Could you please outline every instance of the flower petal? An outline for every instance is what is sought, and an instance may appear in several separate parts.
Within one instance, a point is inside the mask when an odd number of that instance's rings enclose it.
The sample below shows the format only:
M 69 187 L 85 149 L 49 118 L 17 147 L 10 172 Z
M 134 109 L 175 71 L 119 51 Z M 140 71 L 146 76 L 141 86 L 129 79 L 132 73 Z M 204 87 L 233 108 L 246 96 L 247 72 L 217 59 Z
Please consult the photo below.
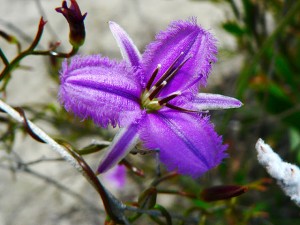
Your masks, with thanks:
M 140 58 L 141 60 L 141 55 L 139 51 L 135 45 L 132 40 L 128 35 L 117 23 L 110 21 L 109 24 L 111 31 L 113 35 L 116 40 L 119 47 L 124 60 L 128 62 L 131 65 L 136 67 L 139 66 Z
M 160 149 L 160 159 L 166 166 L 168 170 L 178 170 L 178 172 L 195 178 L 200 176 L 207 171 L 217 166 L 226 155 L 224 152 L 227 146 L 223 145 L 221 137 L 216 134 L 208 117 L 202 117 L 198 115 L 185 113 L 181 113 L 171 110 L 160 113 L 156 113 L 148 114 L 147 118 L 143 121 L 143 126 L 141 129 L 140 137 L 144 142 L 146 147 L 150 149 Z
M 191 20 L 185 21 L 176 21 L 170 24 L 166 31 L 162 31 L 156 36 L 156 40 L 147 46 L 143 56 L 141 65 L 145 72 L 145 78 L 147 82 L 159 63 L 161 66 L 159 72 L 154 82 L 156 82 L 162 75 L 173 63 L 179 57 L 175 67 L 177 67 L 188 58 L 189 58 L 176 75 L 162 91 L 162 96 L 167 95 L 175 91 L 182 89 L 192 83 L 194 83 L 193 87 L 188 89 L 191 90 L 197 91 L 200 84 L 205 85 L 209 73 L 211 69 L 211 64 L 217 60 L 215 56 L 217 54 L 216 41 L 214 37 L 207 31 L 196 24 L 196 19 L 192 18 Z
M 138 129 L 139 125 L 136 123 L 132 123 L 131 125 L 125 128 L 121 128 L 120 130 L 114 138 L 112 143 L 107 151 L 105 156 L 103 157 L 101 162 L 97 170 L 98 173 L 102 173 L 105 172 L 114 166 L 122 160 L 137 143 L 138 139 Z
M 103 174 L 103 179 L 104 183 L 107 183 L 108 187 L 111 187 L 120 190 L 125 187 L 126 181 L 126 167 L 123 165 L 117 165 L 114 167 L 106 173 Z
M 234 98 L 217 94 L 200 93 L 187 105 L 192 105 L 192 109 L 196 109 L 200 111 L 213 110 L 225 109 L 232 108 L 238 108 L 242 106 L 242 103 L 238 100 Z
M 60 79 L 61 79 L 61 83 L 59 91 L 59 99 L 61 103 L 65 107 L 67 111 L 72 111 L 76 115 L 84 119 L 90 117 L 97 124 L 105 127 L 110 123 L 114 126 L 120 123 L 120 114 L 124 112 L 134 112 L 138 113 L 140 111 L 139 100 L 141 89 L 139 82 L 135 81 L 132 75 L 133 71 L 127 67 L 125 63 L 120 63 L 93 55 L 95 56 L 79 57 L 74 57 L 69 66 L 65 60 L 62 69 Z M 134 120 L 135 114 L 129 113 L 128 115 L 132 116 Z

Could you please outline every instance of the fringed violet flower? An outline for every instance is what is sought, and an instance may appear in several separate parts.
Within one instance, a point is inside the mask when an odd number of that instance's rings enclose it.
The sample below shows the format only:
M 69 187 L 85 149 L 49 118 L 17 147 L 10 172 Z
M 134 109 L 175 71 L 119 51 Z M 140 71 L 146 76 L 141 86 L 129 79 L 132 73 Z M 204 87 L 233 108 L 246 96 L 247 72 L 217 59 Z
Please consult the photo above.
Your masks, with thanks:
M 109 23 L 110 28 L 121 50 L 124 61 L 119 62 L 97 55 L 82 57 L 74 57 L 69 65 L 65 60 L 61 73 L 61 84 L 59 92 L 59 99 L 67 111 L 71 111 L 83 119 L 90 118 L 98 125 L 105 127 L 109 124 L 122 127 L 99 165 L 98 172 L 103 173 L 115 165 L 141 140 L 147 149 L 158 149 L 161 162 L 165 164 L 168 170 L 176 170 L 182 174 L 198 177 L 210 169 L 218 165 L 226 155 L 226 146 L 222 144 L 222 138 L 216 134 L 207 114 L 207 110 L 217 109 L 236 108 L 241 106 L 241 102 L 235 99 L 221 95 L 198 93 L 199 87 L 206 85 L 207 79 L 213 63 L 216 62 L 216 55 L 217 51 L 214 38 L 209 32 L 198 26 L 195 19 L 185 21 L 178 21 L 171 23 L 169 27 L 156 36 L 156 40 L 148 45 L 143 55 L 140 54 L 137 48 L 124 30 L 114 22 Z

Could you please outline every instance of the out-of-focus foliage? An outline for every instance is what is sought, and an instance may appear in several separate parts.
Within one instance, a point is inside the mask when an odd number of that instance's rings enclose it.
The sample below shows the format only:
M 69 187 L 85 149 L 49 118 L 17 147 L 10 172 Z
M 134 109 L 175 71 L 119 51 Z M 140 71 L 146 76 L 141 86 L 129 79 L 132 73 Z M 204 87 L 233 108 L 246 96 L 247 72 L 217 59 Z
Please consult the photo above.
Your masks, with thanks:
M 217 1 L 230 7 L 230 17 L 220 26 L 235 39 L 237 44 L 231 55 L 235 57 L 242 57 L 241 69 L 234 71 L 236 97 L 243 101 L 244 107 L 234 114 L 240 121 L 237 137 L 227 134 L 234 152 L 231 156 L 238 169 L 234 170 L 233 165 L 227 165 L 223 167 L 225 177 L 242 183 L 252 180 L 256 180 L 263 176 L 267 176 L 257 164 L 256 156 L 253 152 L 253 139 L 263 137 L 281 152 L 287 161 L 300 164 L 300 60 L 300 2 L 288 0 L 284 1 L 272 0 L 257 1 L 251 0 L 236 1 L 232 0 Z M 258 213 L 265 215 L 259 220 L 249 220 L 256 224 L 296 224 L 300 221 L 297 207 L 288 201 L 287 197 L 274 185 L 274 189 L 270 188 L 257 198 L 251 195 Z M 226 123 L 231 119 L 232 113 Z
M 258 1 L 243 0 L 241 10 L 230 0 L 234 14 L 235 19 L 224 23 L 223 28 L 235 37 L 237 41 L 239 50 L 245 58 L 245 64 L 238 79 L 237 88 L 237 96 L 244 98 L 249 90 L 255 93 L 257 99 L 265 110 L 269 113 L 276 116 L 280 121 L 300 131 L 300 94 L 299 90 L 300 84 L 300 66 L 299 62 L 300 46 L 300 41 L 299 37 L 300 33 L 300 9 L 298 1 Z

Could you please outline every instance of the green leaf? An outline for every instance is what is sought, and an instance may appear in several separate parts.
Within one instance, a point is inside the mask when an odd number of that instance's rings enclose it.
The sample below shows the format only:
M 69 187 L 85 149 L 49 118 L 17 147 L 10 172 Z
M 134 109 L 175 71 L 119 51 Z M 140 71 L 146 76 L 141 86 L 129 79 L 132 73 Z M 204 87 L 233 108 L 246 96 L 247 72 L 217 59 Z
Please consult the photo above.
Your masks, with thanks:
M 296 152 L 296 154 L 297 162 L 300 163 L 300 132 L 297 130 L 293 128 L 292 128 L 289 130 L 290 144 L 291 151 Z
M 297 102 L 293 102 L 293 100 L 286 93 L 283 87 L 273 82 L 268 81 L 263 83 L 256 87 L 257 95 L 258 99 L 264 108 L 270 113 L 276 115 L 278 119 L 292 127 L 293 127 L 300 131 L 300 112 L 297 108 Z
M 195 199 L 194 201 L 193 199 L 194 204 L 198 207 L 202 209 L 208 210 L 208 209 L 212 207 L 212 204 L 206 202 L 199 199 Z
M 237 23 L 237 22 L 232 21 L 228 21 L 224 23 L 223 22 L 222 26 L 224 30 L 233 35 L 237 37 L 240 37 L 245 34 L 246 31 L 238 24 Z
M 296 79 L 297 78 L 296 74 L 294 74 L 290 66 L 288 59 L 281 55 L 276 55 L 274 59 L 275 63 L 275 70 L 280 77 L 290 86 L 294 89 L 292 90 L 297 90 L 298 83 Z

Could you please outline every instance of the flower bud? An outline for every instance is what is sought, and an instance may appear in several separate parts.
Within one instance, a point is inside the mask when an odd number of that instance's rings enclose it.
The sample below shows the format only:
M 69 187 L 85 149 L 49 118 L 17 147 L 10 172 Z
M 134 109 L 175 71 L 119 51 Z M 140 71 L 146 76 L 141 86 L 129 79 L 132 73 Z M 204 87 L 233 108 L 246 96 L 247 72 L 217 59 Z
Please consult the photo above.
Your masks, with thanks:
M 55 9 L 58 12 L 63 14 L 63 15 L 66 19 L 68 23 L 70 28 L 69 39 L 70 42 L 73 47 L 79 47 L 84 44 L 85 36 L 85 29 L 84 22 L 83 22 L 87 14 L 86 12 L 83 16 L 81 13 L 81 11 L 76 1 L 77 0 L 70 0 L 72 4 L 68 7 L 66 1 L 63 1 L 62 6 Z
M 235 185 L 219 185 L 221 186 L 216 186 L 205 189 L 201 192 L 201 197 L 203 200 L 208 202 L 213 201 L 228 199 L 234 197 L 238 196 L 246 192 L 249 189 L 245 186 Z

